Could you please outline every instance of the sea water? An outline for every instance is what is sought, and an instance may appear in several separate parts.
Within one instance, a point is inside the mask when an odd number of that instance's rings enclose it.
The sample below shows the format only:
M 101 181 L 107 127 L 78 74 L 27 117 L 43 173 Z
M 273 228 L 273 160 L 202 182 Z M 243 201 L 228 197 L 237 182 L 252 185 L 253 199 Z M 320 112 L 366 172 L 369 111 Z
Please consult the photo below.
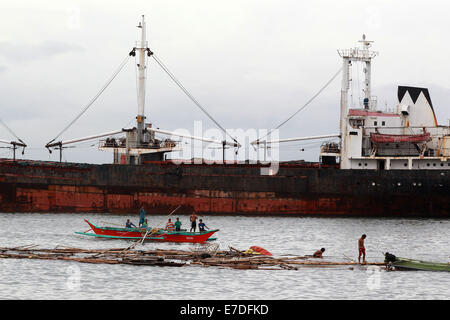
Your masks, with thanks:
M 409 271 L 387 271 L 380 267 L 369 266 L 301 267 L 297 270 L 241 270 L 199 266 L 169 267 L 96 264 L 79 263 L 75 262 L 25 259 L 0 259 L 0 299 L 217 299 L 221 300 L 236 299 L 290 299 L 450 299 L 450 273 L 444 272 Z M 210 229 L 221 229 L 214 235 L 221 250 L 228 250 L 230 246 L 240 250 L 245 250 L 254 245 L 262 247 L 277 256 L 293 256 L 310 255 L 322 247 L 326 249 L 323 260 L 336 261 L 358 260 L 357 241 L 362 234 L 366 234 L 367 262 L 382 262 L 384 258 L 382 253 L 387 251 L 398 256 L 438 262 L 450 262 L 450 220 L 442 219 L 384 218 L 359 218 L 211 216 L 201 216 Z M 85 231 L 90 229 L 83 219 L 88 219 L 100 225 L 124 226 L 127 218 L 137 225 L 139 215 L 0 213 L 0 247 L 13 247 L 25 245 L 37 245 L 41 248 L 53 248 L 63 246 L 89 249 L 126 248 L 133 242 L 125 240 L 100 239 L 75 234 L 74 231 Z M 137 249 L 157 249 L 200 250 L 200 244 L 154 243 L 148 242 Z M 148 216 L 150 226 L 165 226 L 166 216 Z M 179 216 L 184 228 L 189 228 L 189 217 L 173 215 L 173 220 Z

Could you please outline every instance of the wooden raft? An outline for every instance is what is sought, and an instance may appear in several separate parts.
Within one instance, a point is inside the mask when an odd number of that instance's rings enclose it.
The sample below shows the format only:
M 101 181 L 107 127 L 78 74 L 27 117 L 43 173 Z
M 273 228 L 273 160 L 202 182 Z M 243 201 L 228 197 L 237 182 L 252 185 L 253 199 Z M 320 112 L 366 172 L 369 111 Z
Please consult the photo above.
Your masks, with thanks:
M 297 270 L 301 267 L 334 267 L 359 265 L 359 263 L 353 261 L 347 262 L 336 262 L 326 261 L 322 259 L 316 259 L 306 256 L 280 257 L 246 254 L 229 246 L 229 251 L 216 251 L 212 252 L 198 250 L 194 251 L 172 250 L 131 250 L 128 248 L 115 248 L 103 250 L 99 249 L 86 249 L 66 247 L 56 247 L 52 249 L 41 249 L 36 245 L 23 246 L 10 248 L 4 247 L 0 247 L 0 259 L 32 259 L 73 261 L 83 263 L 108 264 L 126 264 L 135 265 L 179 267 L 186 266 L 216 267 L 238 269 L 279 270 Z M 375 262 L 365 264 L 370 265 L 384 266 L 386 263 Z

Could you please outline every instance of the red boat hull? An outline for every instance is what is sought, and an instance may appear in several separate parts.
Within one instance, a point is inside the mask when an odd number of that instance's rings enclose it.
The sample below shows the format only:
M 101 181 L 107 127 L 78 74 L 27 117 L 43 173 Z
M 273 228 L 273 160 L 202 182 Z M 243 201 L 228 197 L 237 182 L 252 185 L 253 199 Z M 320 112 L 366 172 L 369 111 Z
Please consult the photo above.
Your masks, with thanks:
M 149 232 L 145 239 L 146 241 L 171 242 L 204 243 L 218 230 L 210 230 L 212 231 L 202 232 L 164 231 L 156 233 Z M 85 219 L 95 234 L 107 238 L 126 239 L 135 240 L 143 238 L 147 231 L 146 229 L 132 228 L 118 228 L 100 227 L 96 226 Z

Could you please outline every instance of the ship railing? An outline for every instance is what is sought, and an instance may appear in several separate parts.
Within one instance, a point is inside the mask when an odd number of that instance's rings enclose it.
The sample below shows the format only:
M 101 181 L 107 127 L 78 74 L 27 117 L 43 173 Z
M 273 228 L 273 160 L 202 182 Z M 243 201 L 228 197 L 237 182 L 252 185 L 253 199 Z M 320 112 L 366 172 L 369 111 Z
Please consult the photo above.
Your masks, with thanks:
M 340 153 L 340 147 L 338 143 L 332 142 L 324 142 L 321 146 L 321 153 Z
M 155 139 L 155 140 L 148 142 L 141 143 L 131 142 L 127 143 L 125 138 L 118 139 L 112 138 L 107 138 L 99 141 L 99 148 L 122 148 L 145 149 L 174 148 L 177 144 L 176 142 L 170 139 L 160 140 Z

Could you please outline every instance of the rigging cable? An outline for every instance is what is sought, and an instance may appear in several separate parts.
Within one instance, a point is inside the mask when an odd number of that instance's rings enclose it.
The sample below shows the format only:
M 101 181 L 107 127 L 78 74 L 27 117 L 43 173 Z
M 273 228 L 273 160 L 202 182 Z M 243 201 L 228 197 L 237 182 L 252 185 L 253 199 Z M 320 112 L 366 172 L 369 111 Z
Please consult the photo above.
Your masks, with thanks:
M 262 139 L 270 135 L 274 130 L 278 129 L 293 118 L 294 117 L 300 112 L 306 108 L 310 103 L 328 87 L 335 78 L 339 75 L 342 70 L 342 66 L 331 78 L 318 92 L 314 95 L 300 108 L 293 114 L 288 118 L 277 126 L 276 128 L 269 130 L 269 131 L 266 135 L 261 138 L 257 139 L 258 142 Z
M 56 140 L 78 120 L 89 108 L 106 89 L 109 85 L 115 78 L 123 68 L 128 61 L 131 55 L 129 53 L 126 58 L 123 60 L 119 66 L 119 68 L 115 71 L 111 77 L 106 83 L 100 90 L 89 102 L 77 116 L 59 133 L 54 139 L 49 142 L 48 143 L 48 144 Z
M 169 70 L 157 56 L 153 53 L 152 57 L 157 63 L 167 74 L 175 83 L 187 96 L 190 100 L 206 114 L 210 120 L 211 120 L 227 135 L 235 142 L 238 143 L 236 139 L 229 134 L 208 112 L 206 110 L 179 81 L 177 79 Z
M 3 122 L 0 118 L 0 124 L 4 126 L 9 132 L 10 133 L 19 141 L 24 144 L 25 144 L 14 132 L 14 131 L 7 126 L 5 122 Z

